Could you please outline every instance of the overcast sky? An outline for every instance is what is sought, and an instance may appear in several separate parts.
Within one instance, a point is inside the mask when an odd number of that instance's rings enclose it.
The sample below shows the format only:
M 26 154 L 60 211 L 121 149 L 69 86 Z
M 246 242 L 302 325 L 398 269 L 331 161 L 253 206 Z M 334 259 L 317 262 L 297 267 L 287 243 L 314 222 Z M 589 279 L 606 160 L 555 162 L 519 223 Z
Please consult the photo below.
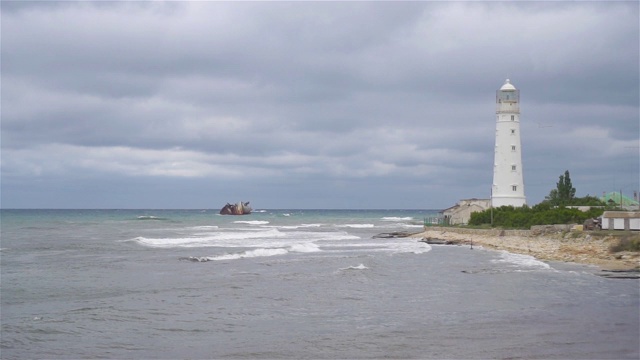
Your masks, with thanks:
M 495 124 L 495 93 L 508 77 L 521 92 L 521 126 L 525 191 L 530 206 L 542 201 L 567 169 L 579 197 L 621 190 L 630 197 L 640 186 L 639 2 L 39 2 L 1 2 L 1 206 L 5 208 L 218 208 L 228 202 L 250 201 L 255 208 L 443 209 L 464 198 L 489 198 L 492 180 Z

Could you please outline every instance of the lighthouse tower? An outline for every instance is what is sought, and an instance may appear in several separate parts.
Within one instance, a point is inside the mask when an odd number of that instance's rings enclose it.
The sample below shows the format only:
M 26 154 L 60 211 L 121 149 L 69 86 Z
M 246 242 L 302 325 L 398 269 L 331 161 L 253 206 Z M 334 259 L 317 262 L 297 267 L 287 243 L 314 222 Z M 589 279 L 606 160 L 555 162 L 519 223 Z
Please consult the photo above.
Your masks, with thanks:
M 520 207 L 526 204 L 524 188 L 520 133 L 520 126 L 519 91 L 507 79 L 505 83 L 496 93 L 496 133 L 493 178 L 491 198 L 491 203 L 493 207 L 509 205 L 516 207 Z

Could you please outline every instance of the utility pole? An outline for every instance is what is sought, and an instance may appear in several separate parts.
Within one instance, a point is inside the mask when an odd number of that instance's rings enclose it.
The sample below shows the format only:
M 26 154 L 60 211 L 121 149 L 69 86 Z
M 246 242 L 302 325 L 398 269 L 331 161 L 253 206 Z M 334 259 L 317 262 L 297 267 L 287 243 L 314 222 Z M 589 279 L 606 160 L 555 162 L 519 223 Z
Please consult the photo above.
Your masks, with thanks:
M 492 199 L 490 202 L 490 214 L 491 226 L 493 229 L 493 208 Z M 491 189 L 491 200 L 493 197 L 493 186 Z

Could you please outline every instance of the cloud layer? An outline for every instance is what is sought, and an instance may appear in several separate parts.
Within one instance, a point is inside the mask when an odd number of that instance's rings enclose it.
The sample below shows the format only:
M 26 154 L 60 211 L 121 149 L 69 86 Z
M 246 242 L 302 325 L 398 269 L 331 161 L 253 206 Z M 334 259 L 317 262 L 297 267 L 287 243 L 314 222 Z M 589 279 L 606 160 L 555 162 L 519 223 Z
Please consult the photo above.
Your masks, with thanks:
M 639 188 L 639 4 L 631 2 L 598 3 L 438 2 L 185 2 L 51 3 L 2 1 L 2 207 L 214 208 L 229 201 L 250 200 L 258 208 L 445 208 L 466 197 L 488 198 L 492 175 L 496 91 L 508 77 L 521 91 L 523 160 L 527 200 L 531 205 L 543 200 L 565 169 L 570 171 L 579 196 L 621 190 L 630 195 Z

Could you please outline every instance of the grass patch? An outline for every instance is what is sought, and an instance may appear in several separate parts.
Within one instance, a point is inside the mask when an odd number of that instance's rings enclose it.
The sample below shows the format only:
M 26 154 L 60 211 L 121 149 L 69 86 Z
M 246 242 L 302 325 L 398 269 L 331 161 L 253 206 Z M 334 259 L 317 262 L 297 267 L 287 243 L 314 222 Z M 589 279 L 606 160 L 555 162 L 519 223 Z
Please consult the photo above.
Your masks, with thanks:
M 640 233 L 636 232 L 616 230 L 599 230 L 595 231 L 587 231 L 591 236 L 595 238 L 603 238 L 607 237 L 622 238 L 631 237 L 631 238 L 635 237 L 640 238 Z
M 627 235 L 620 238 L 617 243 L 611 246 L 610 249 L 611 252 L 629 251 L 636 252 L 640 252 L 640 236 L 635 235 Z
M 495 229 L 489 224 L 483 224 L 479 225 L 471 225 L 457 226 L 461 228 L 474 229 L 485 229 L 483 230 Z
M 585 236 L 584 233 L 576 231 L 574 231 L 570 233 L 570 238 L 575 239 L 580 238 Z

